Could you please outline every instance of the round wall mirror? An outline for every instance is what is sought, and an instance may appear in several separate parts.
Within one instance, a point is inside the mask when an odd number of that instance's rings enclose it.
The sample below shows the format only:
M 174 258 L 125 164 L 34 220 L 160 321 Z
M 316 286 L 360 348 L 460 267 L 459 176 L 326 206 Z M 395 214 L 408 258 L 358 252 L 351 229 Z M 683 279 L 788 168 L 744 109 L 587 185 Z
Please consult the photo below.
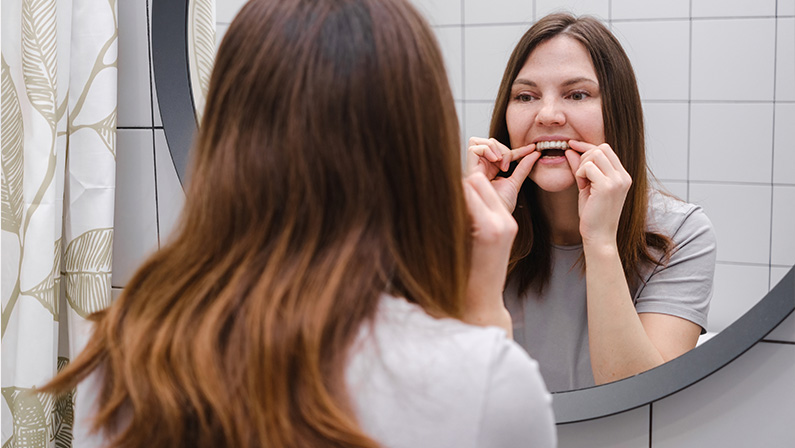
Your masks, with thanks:
M 682 390 L 712 374 L 739 356 L 763 338 L 795 309 L 795 273 L 791 262 L 775 263 L 769 260 L 767 268 L 778 275 L 769 274 L 769 283 L 781 277 L 775 286 L 736 320 L 725 323 L 713 337 L 707 338 L 694 349 L 661 366 L 626 379 L 595 387 L 554 393 L 553 404 L 558 424 L 565 424 L 608 416 L 646 405 Z M 154 71 L 163 126 L 176 171 L 181 182 L 185 184 L 188 154 L 200 117 L 216 44 L 216 33 L 223 32 L 223 27 L 217 29 L 214 6 L 206 0 L 156 0 L 153 5 L 153 28 L 152 32 Z M 643 44 L 633 45 L 632 34 L 620 19 L 613 18 L 611 26 L 633 59 Z M 464 115 L 462 127 L 467 132 L 469 124 L 478 122 L 472 116 L 483 100 L 456 100 L 460 115 Z M 434 26 L 440 39 L 448 63 L 468 67 L 448 51 L 445 35 L 451 26 Z M 731 245 L 732 237 L 740 239 L 745 234 L 734 235 L 729 231 L 721 232 L 716 222 L 720 258 L 721 246 Z M 691 96 L 686 101 L 688 113 L 698 113 L 704 105 L 721 103 L 700 100 Z M 776 69 L 774 64 L 773 91 L 779 84 L 795 92 L 795 78 L 775 81 Z M 790 202 L 770 199 L 770 214 L 775 217 L 778 209 L 793 206 Z M 768 126 L 775 129 L 777 100 L 774 93 Z M 644 95 L 644 73 L 650 69 L 648 63 L 640 69 L 636 66 L 641 90 Z M 768 185 L 761 183 L 753 185 L 772 189 L 776 186 L 795 187 L 795 183 L 776 183 L 772 178 Z M 647 112 L 647 128 L 656 126 L 660 114 Z M 689 37 L 693 36 L 693 22 L 701 19 L 689 16 L 682 19 L 683 26 L 689 22 Z M 662 106 L 654 108 L 657 112 L 676 101 L 654 100 L 647 103 Z M 464 38 L 469 31 L 462 25 L 455 29 Z M 772 42 L 775 49 L 780 33 L 774 32 Z M 740 101 L 736 104 L 758 104 L 758 101 Z M 532 22 L 528 22 L 515 27 L 526 29 Z M 513 47 L 504 48 L 505 60 Z M 453 84 L 462 82 L 454 76 L 450 76 Z M 686 182 L 685 191 L 690 194 L 690 182 Z M 773 172 L 772 160 L 767 160 L 768 165 Z M 787 62 L 795 55 L 784 55 Z M 691 49 L 691 59 L 698 53 Z M 225 3 L 224 8 L 236 8 Z M 784 69 L 784 76 L 791 75 Z M 673 191 L 680 195 L 682 190 Z

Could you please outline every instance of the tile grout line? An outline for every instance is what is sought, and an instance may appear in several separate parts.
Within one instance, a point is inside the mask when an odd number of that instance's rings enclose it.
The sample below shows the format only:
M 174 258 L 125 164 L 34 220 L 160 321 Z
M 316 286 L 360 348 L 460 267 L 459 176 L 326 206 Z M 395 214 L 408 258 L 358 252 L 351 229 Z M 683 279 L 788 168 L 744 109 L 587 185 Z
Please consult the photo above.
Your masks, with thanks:
M 773 244 L 774 212 L 774 202 L 775 190 L 774 185 L 775 163 L 775 147 L 776 125 L 776 108 L 774 103 L 772 114 L 772 121 L 771 156 L 770 187 L 770 213 L 769 236 L 769 263 L 770 267 L 768 270 L 768 291 L 772 288 L 772 280 L 773 262 L 772 258 Z M 777 93 L 776 87 L 777 81 L 777 67 L 778 63 L 777 59 L 778 29 L 778 18 L 776 18 L 774 25 L 773 70 L 773 100 L 775 101 Z M 776 16 L 778 13 L 778 0 L 776 0 L 775 5 Z
M 152 57 L 150 22 L 150 0 L 146 0 L 147 47 L 148 53 L 148 63 L 149 73 L 150 93 L 149 97 L 150 101 L 150 117 L 152 125 L 151 133 L 152 139 L 153 170 L 154 184 L 155 215 L 156 219 L 156 224 L 157 244 L 159 249 L 161 245 L 160 230 L 159 200 L 158 193 L 157 162 L 157 153 L 154 123 L 154 91 Z
M 693 0 L 689 0 L 689 37 L 688 41 L 689 45 L 688 54 L 688 91 L 687 114 L 687 162 L 686 171 L 687 175 L 686 196 L 686 201 L 690 203 L 691 169 L 691 144 L 692 110 L 692 79 L 693 47 L 693 27 L 692 14 Z

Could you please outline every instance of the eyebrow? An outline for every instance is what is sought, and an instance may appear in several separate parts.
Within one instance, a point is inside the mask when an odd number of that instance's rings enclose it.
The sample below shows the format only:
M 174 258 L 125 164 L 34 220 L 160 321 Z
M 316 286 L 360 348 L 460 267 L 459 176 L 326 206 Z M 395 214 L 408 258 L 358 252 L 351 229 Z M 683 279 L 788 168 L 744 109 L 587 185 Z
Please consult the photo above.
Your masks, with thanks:
M 586 82 L 594 84 L 598 86 L 597 82 L 589 78 L 585 77 L 577 77 L 564 81 L 561 85 L 565 87 L 583 82 Z M 518 78 L 514 81 L 513 85 L 519 84 L 528 86 L 533 87 L 537 87 L 536 83 L 530 80 L 523 78 Z

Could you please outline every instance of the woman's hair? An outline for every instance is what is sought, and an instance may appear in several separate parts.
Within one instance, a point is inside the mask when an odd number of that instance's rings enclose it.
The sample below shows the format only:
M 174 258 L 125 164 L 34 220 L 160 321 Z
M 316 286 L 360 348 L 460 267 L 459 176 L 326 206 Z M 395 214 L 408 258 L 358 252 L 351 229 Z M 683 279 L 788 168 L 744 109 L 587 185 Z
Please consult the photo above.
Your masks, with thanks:
M 68 368 L 44 389 L 59 392 L 69 390 L 95 370 L 101 377 L 95 428 L 106 432 L 114 446 L 218 447 L 375 446 L 359 427 L 344 382 L 347 350 L 364 324 L 370 323 L 384 290 L 418 304 L 431 315 L 460 317 L 469 263 L 469 223 L 461 180 L 459 128 L 441 53 L 430 28 L 407 0 L 253 0 L 245 5 L 227 31 L 217 55 L 199 135 L 191 158 L 190 181 L 180 226 L 172 242 L 146 261 L 110 308 L 93 316 L 95 330 L 86 348 Z
M 581 43 L 589 53 L 594 66 L 600 88 L 606 143 L 610 144 L 633 181 L 628 193 L 620 219 L 617 236 L 617 244 L 627 280 L 633 285 L 640 280 L 641 264 L 648 262 L 657 264 L 661 262 L 660 254 L 652 254 L 651 247 L 667 255 L 670 249 L 670 239 L 663 235 L 645 230 L 649 186 L 645 153 L 644 130 L 642 107 L 634 73 L 629 60 L 618 41 L 602 23 L 591 17 L 575 17 L 565 12 L 546 16 L 533 25 L 522 37 L 511 55 L 503 76 L 494 108 L 490 128 L 490 136 L 509 146 L 510 142 L 506 120 L 506 113 L 513 83 L 532 51 L 540 44 L 557 36 L 567 36 Z M 551 242 L 549 225 L 538 203 L 538 186 L 528 177 L 520 191 L 514 216 L 519 224 L 519 230 L 513 247 L 509 269 L 509 279 L 518 281 L 520 294 L 532 286 L 541 291 L 551 274 Z

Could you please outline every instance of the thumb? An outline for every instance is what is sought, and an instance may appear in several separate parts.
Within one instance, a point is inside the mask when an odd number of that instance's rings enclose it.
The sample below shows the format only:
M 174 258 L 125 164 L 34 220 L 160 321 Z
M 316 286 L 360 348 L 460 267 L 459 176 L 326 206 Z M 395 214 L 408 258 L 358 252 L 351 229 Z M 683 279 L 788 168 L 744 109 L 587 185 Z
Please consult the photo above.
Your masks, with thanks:
M 520 186 L 529 175 L 535 163 L 540 157 L 541 153 L 537 151 L 534 151 L 521 159 L 518 163 L 513 172 L 509 178 L 514 185 Z
M 580 166 L 581 154 L 573 150 L 566 150 L 565 155 L 569 163 L 572 172 L 577 182 L 578 189 L 581 190 L 586 187 L 588 183 L 586 179 L 581 178 L 577 176 L 577 172 Z

